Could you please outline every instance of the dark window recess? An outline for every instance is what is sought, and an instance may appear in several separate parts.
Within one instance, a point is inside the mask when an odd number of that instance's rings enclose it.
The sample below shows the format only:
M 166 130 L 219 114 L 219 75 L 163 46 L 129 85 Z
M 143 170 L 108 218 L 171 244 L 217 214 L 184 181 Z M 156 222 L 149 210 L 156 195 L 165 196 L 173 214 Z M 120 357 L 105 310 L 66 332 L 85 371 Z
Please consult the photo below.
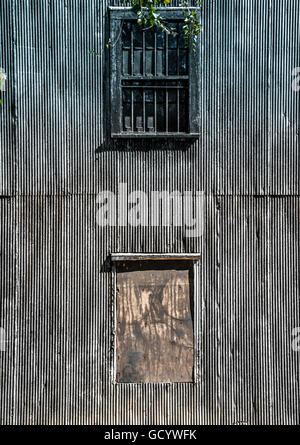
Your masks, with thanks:
M 154 28 L 143 29 L 133 20 L 124 20 L 124 13 L 119 18 L 117 11 L 113 11 L 111 23 L 112 34 L 121 35 L 118 42 L 112 49 L 112 76 L 111 80 L 112 96 L 112 136 L 119 137 L 194 136 L 198 134 L 199 117 L 197 109 L 199 105 L 198 94 L 198 81 L 197 68 L 189 66 L 196 63 L 197 54 L 185 46 L 182 20 L 175 20 L 169 21 L 169 26 L 174 29 L 175 35 L 164 32 L 160 29 Z
M 188 132 L 188 123 L 187 119 L 188 111 L 187 103 L 188 99 L 188 83 L 184 81 L 134 81 L 122 80 L 122 109 L 123 131 L 140 133 L 147 132 L 153 133 L 162 132 Z
M 169 35 L 161 30 L 142 30 L 134 21 L 127 21 L 123 23 L 122 36 L 122 73 L 121 78 L 122 100 L 122 131 L 128 133 L 183 133 L 188 132 L 188 88 L 189 84 L 188 71 L 188 49 L 185 45 L 182 27 L 184 23 L 176 22 L 169 24 L 178 35 Z

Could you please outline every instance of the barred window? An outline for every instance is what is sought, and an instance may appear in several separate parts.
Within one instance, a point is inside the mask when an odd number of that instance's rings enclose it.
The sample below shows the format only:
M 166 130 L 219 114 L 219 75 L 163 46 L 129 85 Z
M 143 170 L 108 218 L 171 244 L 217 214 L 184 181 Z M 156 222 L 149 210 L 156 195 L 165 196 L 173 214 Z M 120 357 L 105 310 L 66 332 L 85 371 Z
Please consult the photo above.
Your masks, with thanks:
M 176 137 L 181 136 L 186 137 L 197 136 L 199 123 L 199 99 L 198 95 L 199 85 L 199 59 L 197 65 L 197 51 L 192 51 L 186 46 L 183 28 L 182 11 L 173 11 L 169 8 L 167 15 L 169 28 L 173 30 L 171 34 L 155 27 L 144 29 L 132 18 L 131 12 L 112 8 L 111 13 L 111 32 L 112 40 L 116 38 L 116 44 L 111 49 L 111 120 L 113 137 L 155 137 L 159 136 Z

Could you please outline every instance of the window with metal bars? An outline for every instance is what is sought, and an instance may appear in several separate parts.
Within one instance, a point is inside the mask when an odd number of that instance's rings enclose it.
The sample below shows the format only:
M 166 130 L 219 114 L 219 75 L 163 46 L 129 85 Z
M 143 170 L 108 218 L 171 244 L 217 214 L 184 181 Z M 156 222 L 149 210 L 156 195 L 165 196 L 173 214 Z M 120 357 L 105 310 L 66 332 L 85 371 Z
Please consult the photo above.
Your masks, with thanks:
M 166 12 L 168 23 L 173 32 L 169 34 L 158 28 L 152 28 L 144 29 L 138 25 L 132 13 L 123 9 L 111 8 L 111 38 L 114 43 L 111 49 L 111 115 L 112 137 L 130 138 L 135 137 L 197 137 L 199 125 L 199 60 L 198 51 L 192 51 L 185 44 L 182 13 L 177 7 L 174 12 L 170 7 Z

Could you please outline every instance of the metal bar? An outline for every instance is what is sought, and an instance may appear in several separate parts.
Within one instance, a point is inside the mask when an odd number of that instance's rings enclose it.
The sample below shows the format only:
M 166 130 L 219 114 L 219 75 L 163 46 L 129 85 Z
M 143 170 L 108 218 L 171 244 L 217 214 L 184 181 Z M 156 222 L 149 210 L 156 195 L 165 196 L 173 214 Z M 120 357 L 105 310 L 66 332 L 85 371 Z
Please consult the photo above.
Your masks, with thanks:
M 154 36 L 154 77 L 157 76 L 157 35 L 155 31 Z
M 165 33 L 165 75 L 168 76 L 168 35 L 169 34 Z
M 168 76 L 168 35 L 169 34 L 165 33 L 165 75 Z M 166 132 L 168 132 L 168 90 L 166 89 L 165 97 L 166 107 L 165 123 L 166 127 Z
M 165 118 L 166 122 L 166 132 L 168 132 L 168 89 L 166 89 L 165 100 L 166 98 L 166 120 Z
M 154 78 L 157 78 L 157 35 L 155 31 L 154 36 Z M 155 88 L 154 93 L 154 128 L 155 134 L 157 131 L 157 92 Z
M 177 34 L 176 38 L 177 50 L 177 74 L 179 77 L 179 63 L 180 59 L 179 42 L 179 38 L 178 27 L 178 23 L 177 25 L 177 29 L 176 27 Z
M 170 80 L 188 80 L 190 76 L 184 75 L 180 76 L 153 76 L 151 77 L 151 81 L 154 80 L 165 80 L 163 81 Z M 129 81 L 136 80 L 142 80 L 149 81 L 149 77 L 147 76 L 128 76 L 125 75 L 121 76 L 122 81 L 123 80 L 127 80 Z
M 143 61 L 142 59 L 143 72 L 143 76 L 145 76 L 146 70 L 146 58 L 145 39 L 145 31 L 143 31 L 142 38 L 142 43 L 143 47 L 142 51 L 142 55 Z M 145 101 L 145 89 L 143 89 L 143 131 L 145 132 L 147 128 L 146 124 L 146 120 Z
M 180 57 L 179 44 L 179 34 L 178 29 L 179 27 L 177 23 L 177 34 L 176 38 L 177 50 L 177 75 L 179 76 Z M 179 133 L 180 129 L 180 118 L 179 111 L 180 97 L 180 93 L 178 88 L 177 93 L 177 130 Z
M 146 118 L 145 103 L 145 88 L 143 91 L 143 130 L 146 131 Z
M 146 70 L 146 65 L 145 67 L 146 62 L 146 58 L 145 41 L 145 31 L 143 31 L 142 46 L 143 44 L 142 51 L 142 55 L 143 61 L 142 59 L 143 72 L 143 76 L 145 76 Z
M 131 123 L 132 131 L 134 131 L 134 93 L 132 89 L 131 94 Z
M 123 85 L 122 88 L 142 89 L 180 89 L 188 89 L 188 87 L 184 86 L 174 86 L 176 85 L 171 86 L 167 86 L 151 85 Z
M 177 130 L 179 133 L 180 129 L 180 122 L 179 107 L 180 102 L 179 98 L 180 100 L 179 94 L 180 96 L 180 91 L 181 90 L 177 89 Z
M 154 124 L 155 132 L 157 132 L 157 92 L 158 91 L 154 90 Z
M 134 56 L 133 41 L 133 37 L 132 22 L 130 26 L 131 40 L 131 75 L 133 75 Z M 131 124 L 132 130 L 134 133 L 134 94 L 132 89 L 131 94 Z
M 134 72 L 133 68 L 134 62 L 134 57 L 133 40 L 133 36 L 132 23 L 130 27 L 131 39 L 131 72 L 131 76 L 133 76 L 133 72 Z

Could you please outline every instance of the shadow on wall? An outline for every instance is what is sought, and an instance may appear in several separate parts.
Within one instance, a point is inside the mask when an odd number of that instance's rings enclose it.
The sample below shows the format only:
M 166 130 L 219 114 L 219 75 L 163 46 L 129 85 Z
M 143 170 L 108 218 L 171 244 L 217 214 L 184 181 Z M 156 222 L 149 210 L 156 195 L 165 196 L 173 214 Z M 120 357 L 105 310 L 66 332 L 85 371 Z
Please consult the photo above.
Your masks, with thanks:
M 189 150 L 195 143 L 195 140 L 172 140 L 165 138 L 160 139 L 156 138 L 152 140 L 140 138 L 136 140 L 132 139 L 121 140 L 115 139 L 110 139 L 106 141 L 100 145 L 95 149 L 95 154 L 99 154 L 103 152 L 114 152 L 125 151 L 129 152 L 134 151 L 140 151 L 145 152 L 154 150 L 167 151 L 180 151 L 184 152 Z

